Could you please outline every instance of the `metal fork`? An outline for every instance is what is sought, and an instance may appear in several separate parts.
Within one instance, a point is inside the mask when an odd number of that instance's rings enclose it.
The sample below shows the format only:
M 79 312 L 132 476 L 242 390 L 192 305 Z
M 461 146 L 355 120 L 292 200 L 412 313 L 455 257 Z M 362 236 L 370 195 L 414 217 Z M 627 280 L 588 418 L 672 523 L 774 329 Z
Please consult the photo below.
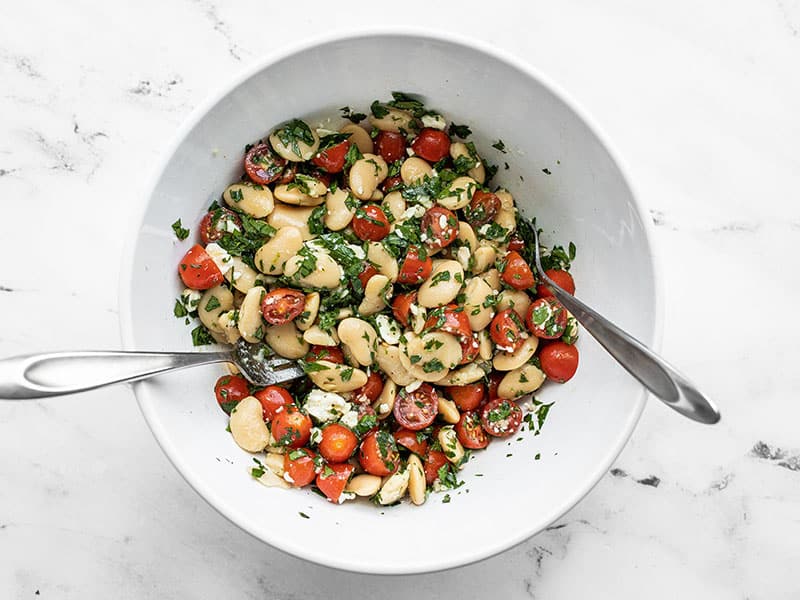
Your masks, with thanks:
M 213 363 L 228 362 L 235 364 L 251 383 L 262 386 L 284 383 L 303 376 L 303 370 L 297 362 L 274 355 L 265 344 L 251 344 L 240 339 L 229 352 L 169 352 L 101 351 L 58 352 L 24 355 L 0 360 L 0 399 L 22 400 L 44 398 L 81 392 L 117 383 L 140 380 L 171 371 Z
M 546 275 L 540 260 L 540 247 L 537 228 L 533 226 L 535 263 L 539 276 L 551 290 L 556 298 L 611 355 L 616 361 L 651 392 L 668 406 L 690 419 L 707 424 L 714 424 L 720 420 L 720 412 L 714 403 L 692 384 L 689 380 L 663 359 L 636 339 L 560 287 Z

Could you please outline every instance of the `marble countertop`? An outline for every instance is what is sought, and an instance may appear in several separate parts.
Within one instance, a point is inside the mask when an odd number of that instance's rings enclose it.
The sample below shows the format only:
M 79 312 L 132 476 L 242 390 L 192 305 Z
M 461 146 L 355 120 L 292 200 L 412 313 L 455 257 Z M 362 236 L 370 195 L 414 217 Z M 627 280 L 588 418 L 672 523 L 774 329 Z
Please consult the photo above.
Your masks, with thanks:
M 117 281 L 125 225 L 135 214 L 155 158 L 187 113 L 225 79 L 271 49 L 306 36 L 383 24 L 424 25 L 471 35 L 521 55 L 567 89 L 615 140 L 654 219 L 663 268 L 666 312 L 663 350 L 719 402 L 724 420 L 712 429 L 687 422 L 652 400 L 617 464 L 586 499 L 546 532 L 490 560 L 454 571 L 413 577 L 358 576 L 313 565 L 271 549 L 236 528 L 207 505 L 179 476 L 153 441 L 128 387 L 121 386 L 51 401 L 0 404 L 0 597 L 7 598 L 257 598 L 296 599 L 433 597 L 442 598 L 799 598 L 800 580 L 794 572 L 800 558 L 799 324 L 789 319 L 800 298 L 800 109 L 800 1 L 792 0 L 634 2 L 630 0 L 437 3 L 409 0 L 400 5 L 194 0 L 147 0 L 128 2 L 0 3 L 0 197 L 4 217 L 0 241 L 0 355 L 64 348 L 119 348 Z

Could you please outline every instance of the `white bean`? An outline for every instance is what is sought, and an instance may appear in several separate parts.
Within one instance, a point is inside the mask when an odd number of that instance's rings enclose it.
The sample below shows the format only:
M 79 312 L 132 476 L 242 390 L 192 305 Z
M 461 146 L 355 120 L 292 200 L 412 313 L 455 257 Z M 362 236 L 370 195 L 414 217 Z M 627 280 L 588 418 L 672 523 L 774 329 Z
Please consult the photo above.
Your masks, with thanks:
M 369 134 L 364 128 L 354 124 L 347 124 L 338 130 L 342 133 L 350 134 L 349 140 L 356 145 L 356 146 L 362 154 L 373 153 L 374 147 L 373 141 Z
M 458 262 L 453 260 L 434 261 L 431 275 L 420 287 L 418 291 L 417 300 L 421 306 L 429 308 L 445 305 L 456 298 L 464 282 L 464 270 Z
M 239 310 L 238 328 L 245 341 L 252 343 L 257 343 L 263 339 L 266 326 L 262 319 L 261 302 L 266 292 L 265 288 L 259 286 L 255 286 L 248 291 Z
M 412 383 L 416 380 L 401 363 L 400 360 L 401 350 L 396 346 L 391 346 L 382 342 L 378 342 L 376 360 L 381 370 L 398 386 L 405 386 Z
M 305 275 L 301 275 L 301 268 L 309 258 L 299 253 L 286 261 L 284 268 L 284 275 L 291 278 L 303 287 L 309 288 L 332 289 L 339 287 L 343 272 L 337 262 L 326 252 L 317 248 L 310 251 L 313 256 L 314 270 Z
M 387 215 L 388 218 L 390 214 L 394 222 L 401 221 L 406 210 L 407 206 L 406 202 L 400 191 L 392 191 L 387 194 L 383 200 L 382 207 Z
M 424 503 L 426 494 L 426 480 L 424 470 L 420 458 L 415 454 L 411 454 L 408 459 L 407 464 L 407 469 L 409 473 L 409 479 L 408 488 L 409 496 L 413 504 L 420 505 Z
M 349 193 L 346 189 L 338 188 L 333 192 L 329 192 L 326 201 L 326 212 L 323 220 L 326 227 L 334 231 L 340 231 L 350 224 L 356 211 L 356 206 L 348 207 L 348 199 L 353 202 Z
M 399 272 L 399 266 L 397 261 L 386 249 L 381 242 L 370 242 L 367 251 L 367 258 L 375 267 L 379 273 L 385 276 L 392 282 L 396 282 Z
M 475 166 L 470 169 L 467 174 L 481 184 L 485 182 L 486 173 L 485 172 L 485 167 L 482 160 L 479 156 L 471 154 L 466 144 L 461 142 L 453 142 L 450 147 L 450 152 L 451 158 L 455 161 L 461 156 L 466 156 L 470 158 L 474 161 Z
M 285 457 L 281 454 L 268 452 L 262 461 L 263 465 L 280 477 L 283 477 L 285 470 Z
M 476 249 L 472 255 L 473 259 L 471 272 L 476 275 L 484 273 L 494 265 L 496 258 L 496 250 L 490 246 L 481 246 Z M 498 287 L 499 285 L 499 278 L 498 280 Z
M 478 248 L 478 241 L 474 230 L 469 223 L 460 220 L 458 224 L 459 230 L 456 239 L 461 241 L 462 245 L 466 245 L 469 249 L 470 253 L 472 253 Z
M 315 130 L 302 121 L 294 120 L 277 129 L 269 137 L 269 141 L 272 147 L 278 155 L 289 161 L 296 162 L 308 161 L 315 155 L 319 147 L 320 141 L 319 137 Z M 304 128 L 306 135 L 312 137 L 312 143 L 308 143 L 294 135 L 287 136 L 288 128 L 295 129 Z
M 345 492 L 353 493 L 361 497 L 370 497 L 376 494 L 379 490 L 382 484 L 382 478 L 378 476 L 365 473 L 354 476 L 347 484 L 345 488 Z
M 238 311 L 232 310 L 221 313 L 221 314 L 217 322 L 222 331 L 221 332 L 225 339 L 226 343 L 233 344 L 241 337 L 237 324 L 238 316 Z
M 516 214 L 517 212 L 512 195 L 507 190 L 499 190 L 494 193 L 500 200 L 500 208 L 494 218 L 494 222 L 502 227 L 510 233 L 516 230 Z
M 408 488 L 410 474 L 407 467 L 400 467 L 396 472 L 385 479 L 377 497 L 378 501 L 381 505 L 389 505 L 394 503 L 401 499 L 405 494 Z
M 479 343 L 479 354 L 480 358 L 486 361 L 491 360 L 493 355 L 493 344 L 489 333 L 487 329 L 477 332 Z
M 438 398 L 438 406 L 439 414 L 446 423 L 455 424 L 460 420 L 460 414 L 455 402 L 440 395 Z
M 445 426 L 440 429 L 438 436 L 438 440 L 448 461 L 459 467 L 465 455 L 465 451 L 458 439 L 455 431 L 452 426 Z
M 305 330 L 302 335 L 304 341 L 305 341 L 312 345 L 325 346 L 333 346 L 337 345 L 337 341 L 332 334 L 323 330 L 317 325 L 313 325 Z
M 264 330 L 264 341 L 278 354 L 286 358 L 293 359 L 299 359 L 306 355 L 309 349 L 309 344 L 304 341 L 293 321 L 280 325 L 267 326 Z
M 231 414 L 229 424 L 231 433 L 234 440 L 241 448 L 249 452 L 259 452 L 267 446 L 269 439 L 269 431 L 263 417 L 263 409 L 259 400 L 252 396 L 247 396 L 237 403 Z
M 532 392 L 536 391 L 541 386 L 545 379 L 545 375 L 539 368 L 532 364 L 526 364 L 521 367 L 508 372 L 499 383 L 497 390 L 498 397 L 506 399 L 515 399 Z
M 221 327 L 218 322 L 221 314 L 231 309 L 233 305 L 233 295 L 225 286 L 216 286 L 204 292 L 198 305 L 197 311 L 200 321 L 210 332 L 220 334 L 223 332 Z
M 289 226 L 294 227 L 300 231 L 303 240 L 309 240 L 316 236 L 311 234 L 308 226 L 308 222 L 315 207 L 298 207 L 280 203 L 275 205 L 274 209 L 267 219 L 268 224 L 272 225 L 276 229 L 280 229 Z
M 372 126 L 382 131 L 399 132 L 406 133 L 413 130 L 414 117 L 409 112 L 391 107 L 383 107 L 387 111 L 384 116 L 378 117 L 370 114 L 369 121 Z
M 312 292 L 306 295 L 304 311 L 295 320 L 296 325 L 299 330 L 304 331 L 310 328 L 314 323 L 317 317 L 319 311 L 321 300 L 320 294 L 317 292 Z
M 498 295 L 497 310 L 499 312 L 506 309 L 511 308 L 524 320 L 526 317 L 528 309 L 532 302 L 527 293 L 521 290 L 513 290 L 505 289 Z
M 437 381 L 437 385 L 444 386 L 451 386 L 464 385 L 475 382 L 483 378 L 491 369 L 484 363 L 473 362 L 452 371 L 443 378 Z
M 480 274 L 480 277 L 494 290 L 500 290 L 500 275 L 498 269 L 493 268 Z
M 352 166 L 349 173 L 349 186 L 354 196 L 363 200 L 369 200 L 377 188 L 377 187 L 386 177 L 388 173 L 388 167 L 384 159 L 377 155 L 369 154 L 356 161 Z
M 262 277 L 258 272 L 248 265 L 239 257 L 233 256 L 231 260 L 232 266 L 225 274 L 226 279 L 240 292 L 245 293 L 253 287 L 262 283 Z
M 286 261 L 293 256 L 303 247 L 303 235 L 298 227 L 290 226 L 282 226 L 272 238 L 258 249 L 254 256 L 254 263 L 261 272 L 270 275 L 279 275 L 283 274 Z
M 495 300 L 492 288 L 481 277 L 474 277 L 469 280 L 465 289 L 465 294 L 464 311 L 469 321 L 471 329 L 476 332 L 484 330 L 491 322 L 494 315 L 494 310 L 491 302 Z
M 387 378 L 380 394 L 371 407 L 376 411 L 376 416 L 380 421 L 386 418 L 392 413 L 397 393 L 397 385 L 391 378 Z
M 528 336 L 523 342 L 513 353 L 501 352 L 496 355 L 493 360 L 493 365 L 496 370 L 501 371 L 510 371 L 522 367 L 534 354 L 538 346 L 538 338 L 534 336 Z
M 273 212 L 274 208 L 274 200 L 272 192 L 268 187 L 250 183 L 236 183 L 229 186 L 223 193 L 223 200 L 230 207 L 259 219 L 267 216 Z
M 443 198 L 438 198 L 435 202 L 451 210 L 461 209 L 470 203 L 474 194 L 478 187 L 477 182 L 470 177 L 459 177 L 452 181 L 449 187 L 449 195 Z
M 400 345 L 400 359 L 403 366 L 416 380 L 435 382 L 448 374 L 449 370 L 458 366 L 462 357 L 461 345 L 455 336 L 447 333 L 437 331 L 418 336 L 410 332 L 406 333 L 406 342 Z
M 377 333 L 371 324 L 361 319 L 355 318 L 346 318 L 339 323 L 337 330 L 341 343 L 346 345 L 355 359 L 360 365 L 367 366 L 372 365 L 375 359 L 377 341 L 378 337 Z
M 349 392 L 359 388 L 366 384 L 368 377 L 364 371 L 360 369 L 325 360 L 319 360 L 314 362 L 316 369 L 308 374 L 308 376 L 316 386 L 325 391 L 332 392 Z
M 401 166 L 400 173 L 401 178 L 404 184 L 410 185 L 421 182 L 426 178 L 432 177 L 433 173 L 432 167 L 424 160 L 418 157 L 410 157 L 403 162 Z
M 392 296 L 393 287 L 389 278 L 381 274 L 376 274 L 369 279 L 364 290 L 364 297 L 358 308 L 359 314 L 367 316 L 377 313 L 387 306 L 387 299 Z
M 309 178 L 310 180 L 305 188 L 295 183 L 276 185 L 274 192 L 274 197 L 278 200 L 287 204 L 299 206 L 314 207 L 322 204 L 325 200 L 326 186 L 321 182 L 317 180 Z M 307 194 L 304 189 L 308 190 Z

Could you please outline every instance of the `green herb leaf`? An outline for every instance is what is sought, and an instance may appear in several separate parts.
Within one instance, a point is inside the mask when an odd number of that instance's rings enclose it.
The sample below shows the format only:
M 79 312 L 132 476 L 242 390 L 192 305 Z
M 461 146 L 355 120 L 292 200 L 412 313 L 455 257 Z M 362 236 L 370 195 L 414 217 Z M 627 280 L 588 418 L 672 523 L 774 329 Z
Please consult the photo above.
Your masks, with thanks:
M 465 124 L 461 125 L 458 125 L 454 123 L 451 123 L 448 132 L 450 136 L 456 136 L 460 138 L 465 139 L 469 137 L 472 133 L 472 132 L 469 126 Z
M 498 141 L 493 144 L 492 143 L 492 147 L 505 154 L 507 151 L 505 147 L 504 143 L 502 140 L 498 139 Z
M 174 222 L 171 226 L 176 236 L 180 240 L 184 240 L 190 235 L 190 230 L 182 227 L 181 220 L 180 218 Z
M 208 329 L 206 329 L 203 325 L 199 325 L 193 329 L 191 333 L 193 344 L 195 346 L 199 346 L 206 345 L 214 343 L 214 339 Z

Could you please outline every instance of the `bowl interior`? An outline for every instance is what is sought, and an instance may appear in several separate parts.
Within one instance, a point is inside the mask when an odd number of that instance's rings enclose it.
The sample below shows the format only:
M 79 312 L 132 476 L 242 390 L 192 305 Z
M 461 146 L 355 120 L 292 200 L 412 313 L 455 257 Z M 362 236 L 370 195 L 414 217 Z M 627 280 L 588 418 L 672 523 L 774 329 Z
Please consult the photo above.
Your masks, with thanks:
M 242 148 L 279 123 L 295 116 L 328 115 L 338 124 L 338 108 L 346 105 L 365 112 L 373 98 L 387 98 L 391 89 L 417 93 L 455 122 L 470 124 L 474 141 L 489 163 L 500 165 L 495 182 L 509 188 L 525 216 L 536 215 L 547 242 L 575 242 L 578 252 L 573 269 L 579 296 L 646 343 L 652 344 L 656 320 L 655 280 L 645 224 L 618 165 L 586 122 L 549 87 L 511 60 L 454 41 L 414 35 L 382 35 L 333 40 L 303 49 L 251 73 L 197 115 L 164 163 L 151 194 L 133 247 L 129 273 L 123 274 L 123 335 L 130 349 L 192 350 L 188 327 L 172 315 L 172 305 L 181 288 L 175 266 L 193 240 L 196 226 L 208 205 L 241 173 Z M 212 388 L 223 367 L 207 367 L 178 373 L 136 384 L 136 393 L 147 420 L 170 459 L 197 491 L 226 516 L 260 539 L 298 556 L 335 567 L 375 573 L 411 573 L 451 567 L 489 556 L 529 537 L 563 514 L 597 482 L 626 442 L 644 403 L 643 391 L 587 334 L 580 339 L 581 363 L 577 376 L 566 385 L 548 384 L 540 392 L 540 399 L 555 403 L 540 436 L 525 433 L 476 454 L 463 471 L 464 487 L 450 492 L 450 503 L 433 494 L 425 505 L 379 508 L 362 502 L 333 507 L 309 491 L 266 489 L 249 477 L 252 457 L 239 449 L 225 430 L 226 417 L 215 404 Z M 193 230 L 189 240 L 178 243 L 169 225 L 179 218 Z M 505 143 L 506 155 L 489 147 L 500 138 Z

